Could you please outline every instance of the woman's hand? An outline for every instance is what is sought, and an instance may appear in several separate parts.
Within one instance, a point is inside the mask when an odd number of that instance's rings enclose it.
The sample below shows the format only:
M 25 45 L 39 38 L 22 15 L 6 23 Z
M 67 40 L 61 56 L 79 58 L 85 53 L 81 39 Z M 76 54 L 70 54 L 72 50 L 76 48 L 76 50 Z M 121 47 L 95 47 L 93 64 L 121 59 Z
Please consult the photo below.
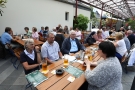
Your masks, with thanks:
M 40 47 L 36 46 L 35 47 L 36 52 L 39 52 L 39 48 Z

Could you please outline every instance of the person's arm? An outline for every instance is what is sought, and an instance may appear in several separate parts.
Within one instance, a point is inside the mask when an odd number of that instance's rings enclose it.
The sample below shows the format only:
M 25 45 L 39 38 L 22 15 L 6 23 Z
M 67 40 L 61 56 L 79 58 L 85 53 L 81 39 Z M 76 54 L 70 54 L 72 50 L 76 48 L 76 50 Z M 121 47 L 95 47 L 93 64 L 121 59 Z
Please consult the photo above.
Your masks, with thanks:
M 69 50 L 67 50 L 67 47 L 66 47 L 68 43 L 66 42 L 68 42 L 67 39 L 63 39 L 65 40 L 63 41 L 61 49 L 64 54 L 69 54 Z M 70 43 L 70 42 L 69 41 L 69 43 Z
M 53 63 L 51 60 L 46 57 L 44 59 L 51 64 Z
M 63 56 L 61 52 L 59 51 L 58 53 L 60 58 L 62 58 L 62 56 Z
M 39 48 L 40 47 L 36 46 L 35 47 L 36 52 L 34 53 L 37 53 L 37 61 L 39 65 L 41 62 L 41 54 L 39 50 Z
M 115 45 L 113 46 L 118 47 L 117 41 L 116 41 L 112 43 Z
M 25 70 L 29 70 L 35 68 L 41 64 L 38 64 L 28 65 L 28 62 L 23 62 L 22 64 L 25 69 Z
M 80 40 L 76 40 L 76 43 L 78 43 L 80 50 L 85 50 L 85 47 L 78 41 Z

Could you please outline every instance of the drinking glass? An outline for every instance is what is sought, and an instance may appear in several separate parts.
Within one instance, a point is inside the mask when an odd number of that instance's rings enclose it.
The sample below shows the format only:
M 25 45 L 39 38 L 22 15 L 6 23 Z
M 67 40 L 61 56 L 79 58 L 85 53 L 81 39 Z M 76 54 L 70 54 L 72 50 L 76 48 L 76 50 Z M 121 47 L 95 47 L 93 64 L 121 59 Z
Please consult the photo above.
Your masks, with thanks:
M 93 57 L 93 55 L 91 54 L 88 55 L 88 60 L 91 61 L 92 61 Z
M 68 66 L 69 62 L 68 61 L 68 55 L 66 53 L 64 56 L 64 66 Z
M 47 60 L 42 60 L 42 72 L 47 72 L 48 71 L 47 64 Z
M 80 55 L 78 54 L 76 54 L 76 59 L 79 60 L 80 60 Z

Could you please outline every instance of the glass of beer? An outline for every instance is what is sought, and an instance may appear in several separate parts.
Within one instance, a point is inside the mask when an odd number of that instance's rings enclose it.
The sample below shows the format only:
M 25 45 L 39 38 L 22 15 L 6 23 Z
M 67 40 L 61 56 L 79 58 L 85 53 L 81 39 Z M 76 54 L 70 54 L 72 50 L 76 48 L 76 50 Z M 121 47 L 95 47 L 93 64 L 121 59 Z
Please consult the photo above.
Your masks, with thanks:
M 47 73 L 48 72 L 47 65 L 47 60 L 43 60 L 42 63 L 42 71 L 43 73 Z
M 88 60 L 91 61 L 92 61 L 93 57 L 92 54 L 89 54 L 88 56 Z
M 64 56 L 64 66 L 68 66 L 69 62 L 68 64 L 68 55 L 66 53 Z

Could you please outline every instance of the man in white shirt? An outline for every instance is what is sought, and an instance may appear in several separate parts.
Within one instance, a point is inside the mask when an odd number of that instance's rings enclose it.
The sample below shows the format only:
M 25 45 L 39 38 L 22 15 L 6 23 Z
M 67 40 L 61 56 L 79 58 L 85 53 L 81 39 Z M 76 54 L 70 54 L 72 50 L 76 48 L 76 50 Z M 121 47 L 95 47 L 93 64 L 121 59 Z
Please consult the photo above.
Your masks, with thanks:
M 41 50 L 42 57 L 50 63 L 54 63 L 52 62 L 59 60 L 57 59 L 62 58 L 62 56 L 61 52 L 59 48 L 59 44 L 55 41 L 54 42 L 55 37 L 53 33 L 50 32 L 47 36 L 47 41 L 42 45 Z
M 103 27 L 102 30 L 102 38 L 105 39 L 108 37 L 109 37 L 109 31 L 106 31 L 106 27 Z

